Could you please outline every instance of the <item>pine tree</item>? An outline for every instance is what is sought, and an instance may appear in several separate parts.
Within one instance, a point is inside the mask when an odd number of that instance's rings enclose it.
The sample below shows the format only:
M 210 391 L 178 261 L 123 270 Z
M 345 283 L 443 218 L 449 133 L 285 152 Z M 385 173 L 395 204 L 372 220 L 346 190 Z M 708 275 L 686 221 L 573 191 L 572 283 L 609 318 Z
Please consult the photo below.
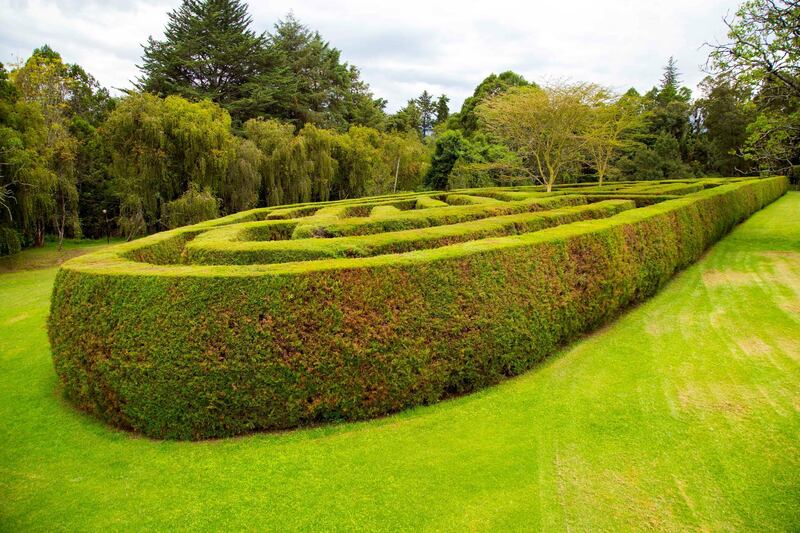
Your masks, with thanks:
M 677 67 L 677 62 L 672 55 L 668 60 L 667 64 L 664 68 L 664 72 L 661 83 L 661 89 L 664 90 L 671 87 L 673 90 L 677 91 L 680 81 L 680 74 Z
M 438 125 L 444 123 L 448 120 L 449 116 L 449 107 L 448 105 L 449 99 L 446 95 L 442 94 L 439 98 L 436 103 L 436 119 L 435 124 Z
M 383 100 L 374 100 L 367 84 L 360 79 L 360 72 L 356 67 L 341 61 L 341 53 L 322 38 L 320 34 L 304 25 L 290 12 L 285 18 L 277 23 L 273 32 L 269 36 L 269 46 L 279 68 L 291 80 L 281 90 L 269 114 L 274 117 L 290 121 L 300 128 L 308 122 L 318 126 L 345 131 L 350 124 L 378 125 L 384 120 Z
M 420 132 L 423 138 L 430 134 L 433 130 L 433 126 L 436 118 L 436 105 L 433 100 L 433 96 L 425 90 L 416 101 L 420 114 Z
M 163 42 L 150 38 L 144 47 L 143 64 L 139 67 L 143 74 L 136 83 L 140 89 L 161 95 L 179 95 L 191 100 L 211 99 L 226 109 L 239 121 L 254 113 L 262 101 L 271 101 L 274 96 L 271 91 L 253 93 L 253 81 L 270 66 L 271 58 L 266 46 L 266 36 L 249 30 L 252 18 L 247 14 L 247 5 L 239 0 L 184 0 L 180 7 L 170 13 Z

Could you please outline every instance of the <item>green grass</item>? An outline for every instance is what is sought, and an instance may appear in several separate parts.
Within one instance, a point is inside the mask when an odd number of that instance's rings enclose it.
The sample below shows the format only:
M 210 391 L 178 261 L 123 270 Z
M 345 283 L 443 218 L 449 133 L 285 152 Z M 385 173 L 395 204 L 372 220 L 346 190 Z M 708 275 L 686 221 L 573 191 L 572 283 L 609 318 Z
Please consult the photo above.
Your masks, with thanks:
M 149 441 L 112 430 L 70 408 L 58 395 L 44 325 L 54 269 L 3 274 L 0 281 L 0 530 L 297 530 L 484 530 L 611 531 L 630 530 L 791 531 L 800 520 L 800 193 L 791 193 L 752 217 L 709 251 L 705 258 L 679 275 L 657 296 L 523 376 L 475 394 L 375 421 L 197 443 Z
M 24 270 L 33 270 L 58 266 L 65 261 L 83 254 L 101 249 L 107 245 L 107 240 L 65 239 L 61 250 L 58 249 L 57 241 L 47 239 L 42 247 L 25 249 L 20 253 L 10 256 L 0 257 L 0 274 Z M 123 242 L 120 238 L 111 239 L 111 243 Z

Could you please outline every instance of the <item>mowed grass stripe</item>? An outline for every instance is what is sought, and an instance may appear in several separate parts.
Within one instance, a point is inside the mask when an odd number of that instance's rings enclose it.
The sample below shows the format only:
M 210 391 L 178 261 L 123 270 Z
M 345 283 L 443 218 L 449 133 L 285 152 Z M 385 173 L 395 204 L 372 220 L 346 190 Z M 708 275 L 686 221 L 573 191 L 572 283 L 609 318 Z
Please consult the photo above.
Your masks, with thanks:
M 800 252 L 800 193 L 791 193 L 752 217 L 652 299 L 523 376 L 475 394 L 375 421 L 207 442 L 155 442 L 114 431 L 73 410 L 58 398 L 44 327 L 54 269 L 0 276 L 0 413 L 0 531 L 189 530 L 463 531 L 468 530 L 626 531 L 631 530 L 792 531 L 800 521 L 800 446 L 800 396 L 796 343 L 800 336 L 800 276 L 794 259 Z

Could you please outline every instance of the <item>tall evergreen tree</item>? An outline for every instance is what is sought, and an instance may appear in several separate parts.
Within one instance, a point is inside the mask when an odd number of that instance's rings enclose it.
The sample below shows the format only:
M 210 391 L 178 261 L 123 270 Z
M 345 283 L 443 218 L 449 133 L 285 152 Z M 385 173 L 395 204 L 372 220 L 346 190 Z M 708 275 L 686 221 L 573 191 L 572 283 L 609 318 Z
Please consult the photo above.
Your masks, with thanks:
M 367 84 L 360 80 L 360 72 L 356 67 L 341 61 L 341 53 L 322 38 L 320 34 L 304 25 L 290 12 L 285 18 L 277 23 L 273 32 L 269 35 L 268 43 L 280 69 L 284 71 L 291 81 L 283 88 L 269 114 L 274 117 L 290 121 L 299 128 L 308 123 L 345 132 L 349 124 L 377 125 L 382 122 L 384 101 L 374 99 Z
M 423 138 L 432 133 L 434 124 L 436 119 L 436 104 L 433 99 L 433 96 L 425 89 L 422 94 L 416 100 L 418 108 L 420 112 L 420 132 Z
M 680 74 L 677 67 L 677 62 L 672 55 L 668 60 L 667 64 L 664 68 L 664 72 L 662 76 L 661 89 L 671 88 L 677 91 L 680 81 Z
M 438 99 L 436 103 L 435 110 L 436 117 L 435 124 L 438 125 L 444 123 L 448 120 L 449 116 L 449 99 L 446 95 L 442 94 Z
M 229 111 L 236 119 L 241 120 L 255 113 L 261 104 L 273 101 L 275 91 L 268 87 L 254 92 L 253 81 L 270 66 L 271 60 L 265 35 L 249 30 L 252 20 L 247 11 L 247 4 L 238 0 L 183 0 L 182 5 L 170 13 L 163 42 L 150 37 L 144 47 L 143 64 L 139 67 L 142 72 L 137 84 L 140 89 L 161 95 L 179 95 L 191 100 L 211 99 Z

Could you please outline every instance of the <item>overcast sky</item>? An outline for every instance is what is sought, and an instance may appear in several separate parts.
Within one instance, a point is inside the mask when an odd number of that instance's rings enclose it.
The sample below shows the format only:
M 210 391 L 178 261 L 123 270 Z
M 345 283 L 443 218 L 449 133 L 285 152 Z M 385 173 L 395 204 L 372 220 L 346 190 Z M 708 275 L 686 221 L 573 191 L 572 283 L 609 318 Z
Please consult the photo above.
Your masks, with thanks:
M 704 76 L 701 67 L 708 54 L 702 43 L 724 38 L 723 17 L 735 11 L 738 0 L 620 0 L 524 1 L 496 0 L 476 2 L 458 1 L 295 0 L 272 0 L 268 2 L 249 2 L 255 31 L 270 30 L 277 19 L 292 10 L 297 17 L 342 51 L 343 58 L 361 69 L 363 79 L 369 83 L 376 95 L 389 100 L 388 110 L 394 111 L 424 90 L 449 95 L 454 111 L 486 75 L 511 69 L 538 83 L 552 78 L 597 82 L 623 91 L 632 86 L 644 92 L 658 82 L 662 68 L 670 54 L 676 58 L 685 84 L 693 89 Z M 150 35 L 161 38 L 168 12 L 178 5 L 180 0 L 32 0 L 0 0 L 0 61 L 10 64 L 45 42 L 61 53 L 66 62 L 79 63 L 107 87 L 126 88 L 137 75 L 142 45 Z

